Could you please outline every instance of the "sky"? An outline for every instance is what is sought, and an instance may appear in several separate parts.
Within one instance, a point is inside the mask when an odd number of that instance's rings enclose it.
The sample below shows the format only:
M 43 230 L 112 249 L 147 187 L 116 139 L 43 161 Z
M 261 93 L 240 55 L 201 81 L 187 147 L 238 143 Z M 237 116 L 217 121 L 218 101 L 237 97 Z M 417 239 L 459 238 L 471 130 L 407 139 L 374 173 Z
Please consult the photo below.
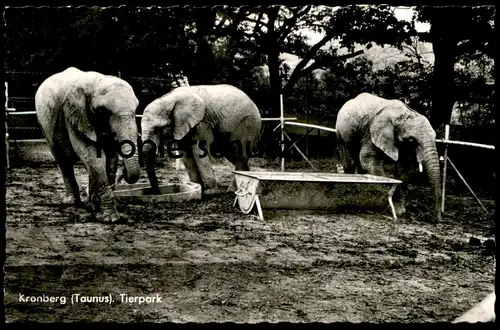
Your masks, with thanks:
M 395 16 L 400 20 L 410 21 L 411 22 L 414 11 L 410 7 L 402 6 L 395 8 Z M 323 37 L 323 33 L 317 33 L 313 31 L 305 29 L 301 32 L 309 38 L 309 44 L 313 45 L 320 41 Z M 280 57 L 285 60 L 288 65 L 293 68 L 300 62 L 300 58 L 294 55 L 286 53 L 283 53 Z M 415 27 L 418 32 L 428 32 L 430 28 L 430 24 L 424 23 L 416 22 Z M 324 46 L 324 48 L 329 47 L 330 43 L 329 43 Z M 343 53 L 339 50 L 339 54 Z M 312 59 L 309 64 L 313 62 Z
M 411 22 L 414 11 L 409 7 L 396 7 L 395 12 L 395 16 L 400 20 L 410 21 Z M 323 34 L 308 30 L 303 30 L 304 34 L 310 38 L 310 44 L 314 44 L 321 40 L 323 36 Z M 418 32 L 428 32 L 430 28 L 430 23 L 423 23 L 417 22 L 415 27 Z
M 395 12 L 395 16 L 400 20 L 412 21 L 412 16 L 414 12 L 411 8 L 412 7 L 396 7 Z M 428 32 L 430 28 L 430 24 L 426 23 L 416 22 L 416 26 L 415 27 L 418 32 Z

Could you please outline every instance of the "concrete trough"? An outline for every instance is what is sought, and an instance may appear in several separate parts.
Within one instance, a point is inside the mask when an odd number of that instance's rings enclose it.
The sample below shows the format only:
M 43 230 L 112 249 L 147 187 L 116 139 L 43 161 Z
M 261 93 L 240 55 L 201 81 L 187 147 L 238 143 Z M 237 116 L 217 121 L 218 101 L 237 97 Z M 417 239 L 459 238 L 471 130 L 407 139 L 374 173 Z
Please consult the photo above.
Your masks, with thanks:
M 149 203 L 179 203 L 194 200 L 199 200 L 202 196 L 201 185 L 196 183 L 188 182 L 186 183 L 173 183 L 159 186 L 161 194 L 159 195 L 155 195 L 151 194 L 151 187 L 149 183 L 129 184 L 119 185 L 114 189 L 114 194 L 117 199 L 136 200 Z
M 256 206 L 259 216 L 263 219 L 262 209 L 304 210 L 323 210 L 340 212 L 352 209 L 357 210 L 381 210 L 389 206 L 392 212 L 393 217 L 397 218 L 392 200 L 392 196 L 397 186 L 402 181 L 393 179 L 365 174 L 315 173 L 303 172 L 268 172 L 234 171 L 237 187 L 235 202 L 239 204 L 241 211 L 247 214 Z

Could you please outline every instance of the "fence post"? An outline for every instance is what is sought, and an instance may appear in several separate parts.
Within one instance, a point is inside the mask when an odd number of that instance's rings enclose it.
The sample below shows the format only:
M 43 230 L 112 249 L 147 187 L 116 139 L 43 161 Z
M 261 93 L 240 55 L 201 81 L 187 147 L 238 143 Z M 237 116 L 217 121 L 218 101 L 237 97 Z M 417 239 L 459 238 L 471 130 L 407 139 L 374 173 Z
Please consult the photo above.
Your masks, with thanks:
M 442 190 L 441 211 L 442 212 L 446 211 L 445 210 L 445 198 L 446 178 L 447 174 L 448 154 L 448 145 L 446 142 L 449 138 L 449 124 L 445 125 L 445 135 L 444 139 L 445 141 L 444 160 L 443 175 Z
M 9 150 L 9 143 L 8 138 L 9 140 L 8 127 L 7 121 L 8 113 L 8 82 L 5 82 L 5 144 L 6 152 L 5 150 L 6 164 L 6 169 L 10 169 Z
M 309 113 L 308 104 L 308 92 L 309 76 L 307 76 L 306 78 L 306 82 L 305 91 L 306 89 L 305 98 L 305 114 L 306 124 L 308 124 L 308 111 Z M 306 135 L 305 139 L 306 149 L 306 157 L 309 157 L 308 149 L 309 143 L 308 139 L 309 133 L 309 129 L 306 129 Z
M 281 142 L 282 146 L 281 151 L 281 171 L 284 172 L 285 162 L 284 150 L 285 146 L 284 135 L 284 117 L 283 100 L 283 96 L 284 95 L 280 94 L 280 113 L 281 133 Z
M 121 71 L 118 71 L 118 78 L 122 79 L 121 78 Z

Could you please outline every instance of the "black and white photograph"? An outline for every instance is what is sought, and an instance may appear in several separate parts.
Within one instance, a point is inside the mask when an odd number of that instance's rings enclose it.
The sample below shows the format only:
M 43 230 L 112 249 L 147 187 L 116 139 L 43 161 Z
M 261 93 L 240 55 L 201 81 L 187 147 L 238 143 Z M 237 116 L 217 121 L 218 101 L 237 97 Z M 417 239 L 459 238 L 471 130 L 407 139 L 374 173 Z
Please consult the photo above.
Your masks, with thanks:
M 4 149 L 5 239 L 4 282 L 5 323 L 101 322 L 124 323 L 430 323 L 495 322 L 496 211 L 495 32 L 495 5 L 480 4 L 236 4 L 121 4 L 107 5 L 9 5 L 4 7 L 4 60 L 5 122 Z

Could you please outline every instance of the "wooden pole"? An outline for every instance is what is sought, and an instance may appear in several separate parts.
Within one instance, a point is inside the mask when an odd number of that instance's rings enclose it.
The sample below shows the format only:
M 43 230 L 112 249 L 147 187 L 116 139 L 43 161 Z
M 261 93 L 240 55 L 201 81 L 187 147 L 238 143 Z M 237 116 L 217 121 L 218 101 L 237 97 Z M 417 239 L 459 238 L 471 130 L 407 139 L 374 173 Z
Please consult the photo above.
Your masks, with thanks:
M 456 172 L 465 185 L 471 193 L 482 208 L 486 213 L 488 213 L 487 209 L 486 209 L 477 196 L 458 170 L 449 157 L 448 156 L 448 161 L 453 168 Z
M 307 161 L 312 168 L 313 169 L 316 171 L 317 170 L 313 164 L 310 161 L 304 153 L 302 153 L 302 152 L 294 142 L 292 146 L 293 147 L 299 152 L 299 153 L 303 158 L 303 159 Z M 284 132 L 285 135 L 287 139 L 291 142 L 293 142 L 291 138 L 290 138 L 286 132 Z
M 281 171 L 284 172 L 285 164 L 284 150 L 285 146 L 284 135 L 284 117 L 283 100 L 283 96 L 284 95 L 280 94 L 280 113 L 281 133 L 281 141 L 282 147 L 281 149 L 282 153 L 281 162 Z
M 8 82 L 5 82 L 5 141 L 6 155 L 5 153 L 6 161 L 6 169 L 10 169 L 9 150 L 9 143 L 8 138 L 9 140 L 8 128 L 7 119 L 8 113 L 7 108 L 8 110 Z
M 445 145 L 444 156 L 443 179 L 442 186 L 442 191 L 441 208 L 441 212 L 443 212 L 444 214 L 445 208 L 445 194 L 446 184 L 448 155 L 448 146 L 447 144 Z M 445 127 L 445 140 L 449 140 L 449 126 L 448 123 Z
M 308 104 L 308 92 L 309 76 L 306 76 L 306 83 L 305 90 L 306 90 L 305 97 L 305 114 L 306 124 L 308 124 L 308 111 L 309 113 Z M 308 146 L 309 148 L 308 138 L 309 134 L 309 130 L 306 130 L 305 145 L 306 143 L 306 156 L 309 157 Z

